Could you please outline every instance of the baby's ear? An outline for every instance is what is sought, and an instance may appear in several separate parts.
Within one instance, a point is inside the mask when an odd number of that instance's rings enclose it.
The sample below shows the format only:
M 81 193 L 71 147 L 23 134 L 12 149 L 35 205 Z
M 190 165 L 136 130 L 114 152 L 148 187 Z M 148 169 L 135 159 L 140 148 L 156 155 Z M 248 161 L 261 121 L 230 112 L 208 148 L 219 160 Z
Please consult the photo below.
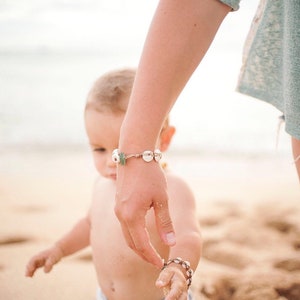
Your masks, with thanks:
M 160 135 L 159 142 L 159 149 L 163 152 L 167 150 L 169 146 L 173 136 L 175 134 L 176 130 L 174 126 L 169 126 L 162 130 L 162 131 Z

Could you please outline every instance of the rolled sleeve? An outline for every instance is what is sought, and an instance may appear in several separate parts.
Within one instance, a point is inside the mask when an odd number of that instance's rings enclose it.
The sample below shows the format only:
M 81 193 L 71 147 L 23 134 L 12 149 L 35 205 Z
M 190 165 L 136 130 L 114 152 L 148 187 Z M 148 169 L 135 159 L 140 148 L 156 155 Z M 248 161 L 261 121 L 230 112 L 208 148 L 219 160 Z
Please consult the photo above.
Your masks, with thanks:
M 241 0 L 218 0 L 221 2 L 227 5 L 232 8 L 233 11 L 235 11 L 239 9 L 239 4 Z

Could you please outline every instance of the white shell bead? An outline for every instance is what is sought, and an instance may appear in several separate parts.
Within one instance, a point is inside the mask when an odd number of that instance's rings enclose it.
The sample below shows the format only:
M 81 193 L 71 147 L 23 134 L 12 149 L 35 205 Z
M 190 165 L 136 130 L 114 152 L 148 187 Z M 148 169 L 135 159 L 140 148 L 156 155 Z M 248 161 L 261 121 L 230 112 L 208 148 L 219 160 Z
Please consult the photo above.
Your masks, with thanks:
M 147 150 L 143 152 L 142 157 L 145 162 L 151 162 L 153 160 L 153 156 L 154 156 L 152 151 L 148 150 Z
M 112 158 L 113 162 L 118 163 L 120 162 L 119 152 L 118 149 L 115 149 L 112 153 Z

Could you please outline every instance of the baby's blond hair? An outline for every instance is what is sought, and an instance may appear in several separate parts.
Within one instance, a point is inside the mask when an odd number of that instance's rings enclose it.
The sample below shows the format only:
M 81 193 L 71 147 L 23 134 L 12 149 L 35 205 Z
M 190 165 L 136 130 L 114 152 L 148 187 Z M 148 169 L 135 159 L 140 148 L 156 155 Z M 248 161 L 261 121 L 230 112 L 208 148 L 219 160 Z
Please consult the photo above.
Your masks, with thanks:
M 131 68 L 125 68 L 108 72 L 98 78 L 93 85 L 88 95 L 85 110 L 86 111 L 89 109 L 94 109 L 100 112 L 109 111 L 117 114 L 122 113 L 126 113 L 128 103 L 134 80 L 136 74 L 136 70 Z M 169 126 L 169 118 L 167 117 L 164 123 L 163 129 Z
M 123 69 L 115 70 L 106 73 L 97 79 L 93 85 L 88 95 L 85 110 L 90 108 L 94 109 L 98 111 L 105 111 L 107 110 L 116 113 L 125 113 L 127 109 L 129 97 L 132 89 L 136 72 L 135 69 L 125 68 Z

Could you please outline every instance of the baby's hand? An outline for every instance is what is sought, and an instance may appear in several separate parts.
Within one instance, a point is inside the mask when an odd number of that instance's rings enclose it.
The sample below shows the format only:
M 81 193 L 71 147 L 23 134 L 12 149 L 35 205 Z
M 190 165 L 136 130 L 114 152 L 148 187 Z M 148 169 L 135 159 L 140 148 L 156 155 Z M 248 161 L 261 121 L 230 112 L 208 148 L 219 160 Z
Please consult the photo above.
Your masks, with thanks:
M 30 277 L 32 277 L 37 269 L 43 267 L 44 267 L 44 272 L 47 273 L 51 271 L 53 266 L 60 261 L 60 260 L 63 256 L 63 253 L 60 247 L 56 245 L 54 245 L 54 246 L 39 253 L 31 258 L 26 267 L 26 269 L 25 276 Z
M 165 296 L 165 300 L 187 300 L 188 290 L 186 279 L 183 273 L 184 272 L 180 266 L 173 265 L 169 265 L 169 266 L 162 270 L 156 282 L 156 286 L 163 289 Z

